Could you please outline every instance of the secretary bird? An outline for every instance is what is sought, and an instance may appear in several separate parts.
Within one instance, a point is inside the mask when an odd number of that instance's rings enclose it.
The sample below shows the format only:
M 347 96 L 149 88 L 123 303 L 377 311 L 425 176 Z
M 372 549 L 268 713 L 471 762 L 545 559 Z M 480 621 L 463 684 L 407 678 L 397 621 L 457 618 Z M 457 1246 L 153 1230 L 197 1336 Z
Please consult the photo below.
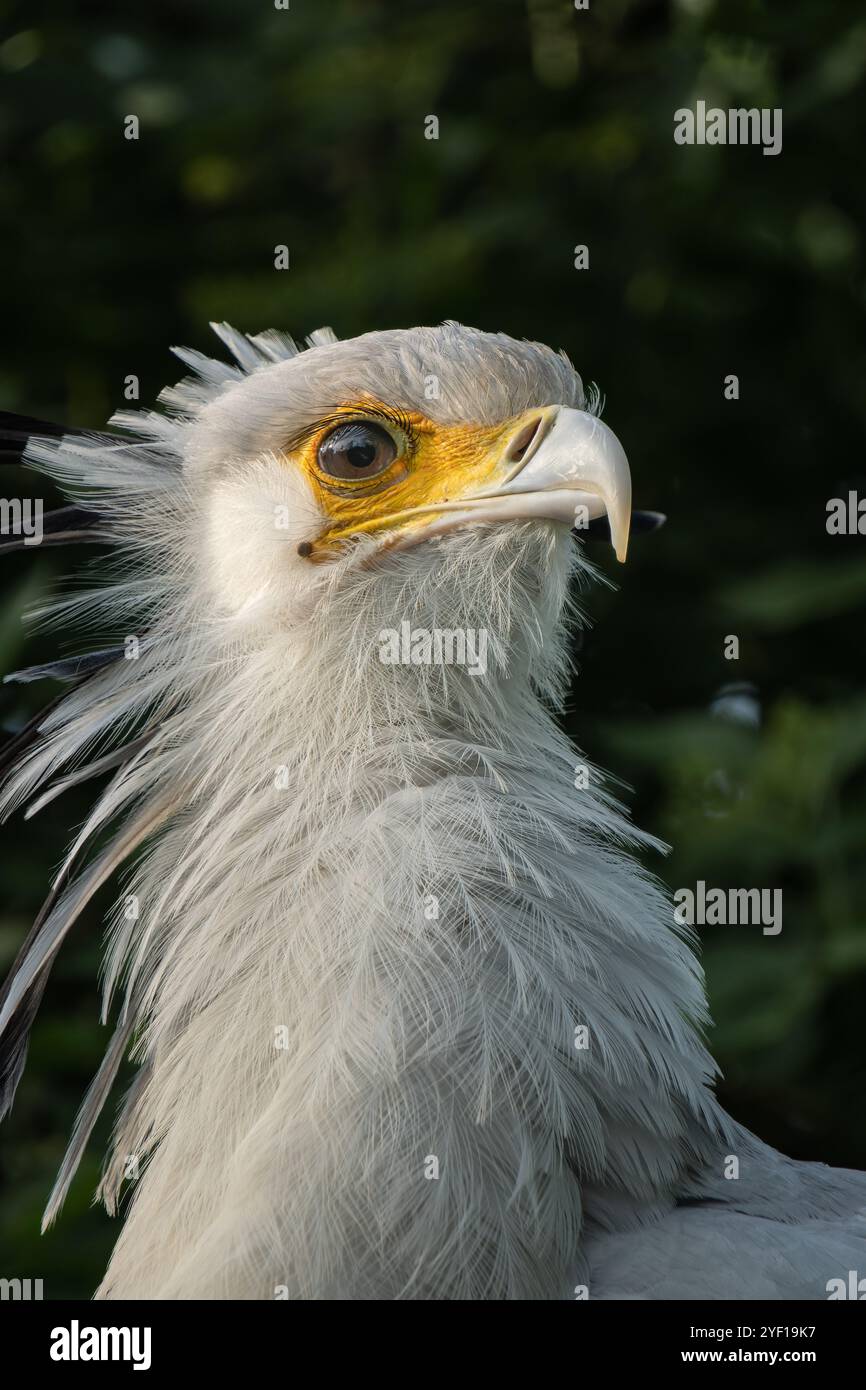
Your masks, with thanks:
M 9 1109 L 24 1063 L 28 1037 L 55 956 L 89 899 L 128 859 L 133 866 L 108 927 L 103 1014 L 117 1019 L 104 1061 L 84 1101 L 44 1219 L 53 1222 L 123 1058 L 134 1056 L 139 1070 L 121 1106 L 98 1194 L 112 1214 L 130 1175 L 128 1212 L 97 1297 L 132 1299 L 826 1299 L 833 1280 L 866 1268 L 866 1176 L 782 1157 L 730 1120 L 713 1095 L 714 1066 L 699 1036 L 707 1020 L 702 974 L 667 892 L 640 867 L 634 853 L 659 844 L 632 826 L 595 769 L 576 787 L 577 754 L 554 721 L 569 677 L 569 633 L 581 617 L 568 596 L 594 573 L 583 539 L 604 527 L 624 561 L 632 512 L 626 455 L 567 358 L 546 347 L 449 323 L 337 341 L 329 330 L 314 332 L 305 351 L 274 331 L 252 337 L 215 325 L 234 364 L 176 349 L 195 376 L 162 393 L 164 412 L 121 412 L 111 433 L 87 434 L 6 416 L 6 445 L 56 480 L 74 501 L 46 521 L 45 543 L 100 541 L 117 549 L 98 586 L 50 604 L 55 619 L 106 618 L 120 645 L 16 674 L 65 680 L 65 692 L 10 741 L 1 809 L 35 811 L 88 776 L 113 773 L 73 843 L 2 993 L 2 1110 Z M 455 660 L 468 633 L 484 661 Z

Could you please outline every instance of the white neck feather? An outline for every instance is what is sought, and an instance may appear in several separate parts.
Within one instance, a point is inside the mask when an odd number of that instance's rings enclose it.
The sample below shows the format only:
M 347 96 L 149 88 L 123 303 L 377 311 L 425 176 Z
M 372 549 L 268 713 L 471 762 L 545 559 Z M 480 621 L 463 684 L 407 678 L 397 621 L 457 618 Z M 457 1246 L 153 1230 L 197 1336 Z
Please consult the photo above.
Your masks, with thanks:
M 143 1024 L 144 1075 L 121 1119 L 103 1193 L 111 1206 L 131 1156 L 142 1164 L 130 1211 L 100 1294 L 111 1297 L 214 1298 L 330 1297 L 531 1298 L 565 1294 L 585 1222 L 662 1206 L 715 1123 L 708 1062 L 691 1023 L 704 1009 L 699 967 L 675 932 L 669 902 L 623 850 L 649 843 L 625 821 L 591 769 L 588 789 L 574 787 L 578 756 L 558 730 L 546 704 L 559 697 L 567 668 L 560 617 L 572 562 L 570 543 L 549 529 L 516 527 L 420 555 L 335 573 L 309 621 L 287 631 L 229 631 L 214 622 L 188 704 L 165 727 L 153 766 L 176 784 L 184 806 L 135 873 L 138 919 L 116 921 L 108 987 L 127 964 L 130 992 Z M 380 661 L 380 632 L 407 619 L 414 628 L 486 628 L 488 670 L 483 677 L 454 666 L 389 666 Z

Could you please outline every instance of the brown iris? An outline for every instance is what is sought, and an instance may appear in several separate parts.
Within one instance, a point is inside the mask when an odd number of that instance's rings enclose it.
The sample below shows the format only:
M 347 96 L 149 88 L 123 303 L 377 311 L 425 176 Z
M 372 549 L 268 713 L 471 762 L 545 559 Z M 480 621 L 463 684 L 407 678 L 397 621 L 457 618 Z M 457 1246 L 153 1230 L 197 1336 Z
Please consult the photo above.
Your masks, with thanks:
M 384 472 L 393 462 L 397 454 L 397 447 L 393 438 L 384 428 L 370 421 L 348 421 L 339 424 L 329 431 L 319 443 L 316 462 L 323 473 L 341 480 L 361 480 L 373 478 Z

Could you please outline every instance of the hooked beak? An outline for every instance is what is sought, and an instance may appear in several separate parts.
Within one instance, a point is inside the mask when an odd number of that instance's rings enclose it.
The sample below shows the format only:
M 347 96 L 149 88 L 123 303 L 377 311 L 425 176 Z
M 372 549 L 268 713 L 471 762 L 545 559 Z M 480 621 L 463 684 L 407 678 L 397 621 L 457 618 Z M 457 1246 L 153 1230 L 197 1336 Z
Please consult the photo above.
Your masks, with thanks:
M 617 560 L 625 562 L 631 521 L 631 478 L 627 457 L 615 433 L 597 417 L 581 410 L 556 405 L 539 412 L 532 434 L 533 421 L 523 425 L 509 446 L 518 456 L 505 483 L 483 495 L 485 501 L 496 501 L 498 517 L 539 517 L 566 522 L 579 531 L 587 528 L 591 521 L 606 516 Z
M 395 520 L 411 519 L 417 524 L 426 512 L 432 519 L 400 537 L 396 544 L 403 547 L 473 522 L 533 519 L 559 521 L 583 532 L 597 519 L 606 519 L 615 553 L 622 563 L 626 557 L 631 519 L 631 477 L 626 455 L 616 436 L 601 420 L 585 411 L 561 406 L 550 406 L 527 412 L 516 421 L 503 450 L 494 458 L 487 483 L 457 499 L 419 506 Z

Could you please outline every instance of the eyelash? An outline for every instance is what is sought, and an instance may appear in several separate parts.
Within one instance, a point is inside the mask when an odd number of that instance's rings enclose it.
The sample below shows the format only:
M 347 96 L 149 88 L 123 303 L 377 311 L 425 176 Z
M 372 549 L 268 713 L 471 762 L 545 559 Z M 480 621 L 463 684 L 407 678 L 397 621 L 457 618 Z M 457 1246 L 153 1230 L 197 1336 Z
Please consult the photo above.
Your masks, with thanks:
M 352 411 L 335 413 L 323 418 L 297 436 L 287 441 L 284 447 L 289 453 L 310 444 L 314 440 L 320 440 L 328 430 L 339 424 L 365 420 L 382 421 L 393 426 L 400 434 L 405 442 L 405 454 L 410 457 L 415 453 L 416 441 L 409 417 L 406 413 L 384 407 L 371 406 L 358 409 L 357 413 Z

